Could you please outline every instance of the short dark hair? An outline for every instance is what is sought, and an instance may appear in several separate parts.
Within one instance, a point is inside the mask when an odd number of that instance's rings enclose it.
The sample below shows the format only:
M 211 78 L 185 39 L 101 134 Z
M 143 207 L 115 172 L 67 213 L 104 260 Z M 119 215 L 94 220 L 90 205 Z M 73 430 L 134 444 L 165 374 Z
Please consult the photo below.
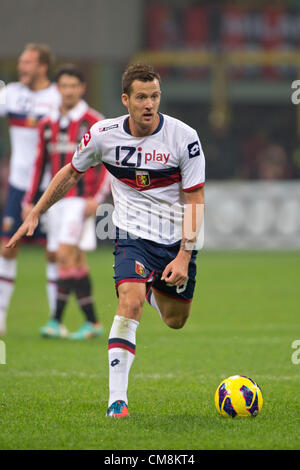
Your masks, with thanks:
M 75 77 L 82 83 L 86 82 L 83 72 L 73 64 L 65 64 L 59 68 L 55 75 L 55 82 L 58 82 L 61 76 L 64 75 Z
M 39 43 L 29 43 L 25 45 L 24 51 L 28 51 L 29 50 L 38 52 L 38 59 L 39 63 L 43 65 L 47 65 L 47 69 L 49 73 L 49 71 L 53 65 L 55 60 L 54 54 L 53 53 L 51 49 L 47 44 Z
M 122 76 L 122 92 L 128 95 L 132 92 L 131 87 L 134 80 L 144 81 L 142 82 L 152 81 L 156 78 L 161 84 L 161 80 L 160 76 L 154 69 L 151 65 L 136 63 L 138 64 L 129 65 L 125 71 Z

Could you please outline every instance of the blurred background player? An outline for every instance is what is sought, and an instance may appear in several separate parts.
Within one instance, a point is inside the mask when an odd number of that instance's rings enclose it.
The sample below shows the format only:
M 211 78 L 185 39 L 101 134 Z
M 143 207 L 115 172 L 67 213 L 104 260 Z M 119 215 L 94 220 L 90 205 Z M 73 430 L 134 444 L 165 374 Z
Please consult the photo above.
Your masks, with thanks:
M 9 187 L 3 214 L 1 235 L 2 243 L 0 261 L 0 335 L 4 335 L 6 331 L 6 319 L 17 273 L 17 257 L 19 249 L 19 244 L 12 250 L 6 250 L 4 240 L 8 240 L 21 223 L 21 204 L 25 193 L 28 189 L 31 181 L 38 137 L 37 124 L 39 120 L 53 110 L 57 108 L 60 102 L 60 97 L 55 84 L 51 84 L 48 74 L 53 62 L 53 55 L 48 45 L 29 43 L 19 57 L 18 66 L 19 81 L 10 83 L 1 91 L 2 95 L 0 102 L 0 116 L 7 116 L 9 121 L 11 146 L 11 154 L 9 174 Z M 47 267 L 47 288 L 50 311 L 54 309 L 56 292 L 56 267 L 54 254 L 46 251 Z M 35 234 L 33 242 L 38 243 L 45 241 L 45 233 L 40 225 Z M 45 172 L 44 178 L 41 182 L 39 189 L 44 191 L 50 178 L 50 173 Z
M 110 178 L 105 166 L 90 169 L 75 187 L 68 192 L 64 198 L 52 207 L 48 214 L 48 233 L 47 242 L 48 250 L 55 251 L 58 266 L 57 299 L 54 315 L 41 330 L 41 335 L 49 337 L 63 337 L 67 335 L 67 330 L 61 322 L 64 308 L 71 292 L 75 293 L 78 303 L 87 320 L 78 331 L 69 335 L 69 339 L 83 339 L 101 335 L 103 331 L 102 325 L 98 322 L 95 310 L 89 273 L 84 251 L 90 251 L 96 248 L 95 216 L 98 205 L 103 201 L 110 189 Z M 102 115 L 90 108 L 82 98 L 86 89 L 85 79 L 81 71 L 71 64 L 67 64 L 59 69 L 56 75 L 57 87 L 61 95 L 61 103 L 60 107 L 39 123 L 39 136 L 38 151 L 31 188 L 26 196 L 26 204 L 24 208 L 24 217 L 30 211 L 35 200 L 48 160 L 53 176 L 66 164 L 70 162 L 78 144 L 83 139 L 89 139 L 89 128 L 95 123 L 103 119 Z

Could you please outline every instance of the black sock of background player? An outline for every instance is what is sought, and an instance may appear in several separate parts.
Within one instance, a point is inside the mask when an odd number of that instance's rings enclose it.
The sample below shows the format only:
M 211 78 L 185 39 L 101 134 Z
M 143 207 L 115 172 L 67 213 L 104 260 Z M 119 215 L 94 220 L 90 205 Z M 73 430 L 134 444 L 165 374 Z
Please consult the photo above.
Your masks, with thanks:
M 92 287 L 90 278 L 88 273 L 82 277 L 75 280 L 75 292 L 78 303 L 85 316 L 87 321 L 93 323 L 97 323 L 96 313 L 94 306 L 94 300 L 92 294 Z
M 60 322 L 62 317 L 65 306 L 69 298 L 70 294 L 74 289 L 75 279 L 73 278 L 66 278 L 60 279 L 60 277 L 57 281 L 57 292 L 56 307 L 54 315 L 54 318 Z

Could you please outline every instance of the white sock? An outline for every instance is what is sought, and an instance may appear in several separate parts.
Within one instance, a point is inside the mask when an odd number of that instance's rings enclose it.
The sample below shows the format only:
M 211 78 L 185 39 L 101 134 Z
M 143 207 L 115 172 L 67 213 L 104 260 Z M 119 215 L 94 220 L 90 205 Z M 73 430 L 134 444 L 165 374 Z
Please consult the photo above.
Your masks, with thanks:
M 155 308 L 158 312 L 161 318 L 162 318 L 162 315 L 159 308 L 157 303 L 155 297 L 154 293 L 151 288 L 150 289 L 147 296 L 147 300 L 149 304 Z
M 0 308 L 1 324 L 5 326 L 5 322 L 12 294 L 14 290 L 15 282 L 17 271 L 17 259 L 8 259 L 0 256 Z M 1 327 L 4 328 L 4 326 Z
M 118 400 L 124 400 L 128 405 L 127 393 L 129 372 L 135 356 L 136 338 L 136 330 L 139 324 L 137 321 L 116 315 L 115 314 L 109 337 L 108 349 L 109 367 L 109 397 L 108 406 Z
M 47 292 L 50 314 L 50 316 L 53 316 L 55 312 L 56 307 L 57 295 L 57 279 L 58 275 L 57 264 L 52 262 L 48 262 L 46 266 L 47 288 Z

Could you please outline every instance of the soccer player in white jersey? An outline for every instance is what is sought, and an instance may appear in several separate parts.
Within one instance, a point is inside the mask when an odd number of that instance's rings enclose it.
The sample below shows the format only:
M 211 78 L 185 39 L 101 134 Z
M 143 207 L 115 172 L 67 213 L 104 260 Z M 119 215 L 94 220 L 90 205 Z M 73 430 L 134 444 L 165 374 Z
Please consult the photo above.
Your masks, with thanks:
M 31 181 L 38 137 L 37 121 L 58 107 L 61 99 L 55 84 L 51 84 L 48 77 L 48 73 L 53 61 L 53 54 L 47 45 L 31 43 L 27 45 L 19 58 L 18 65 L 19 81 L 11 83 L 1 90 L 0 103 L 0 116 L 8 116 L 11 145 L 11 154 L 9 176 L 9 187 L 3 214 L 1 234 L 2 242 L 0 258 L 0 336 L 6 333 L 6 317 L 14 287 L 17 271 L 17 257 L 19 249 L 19 244 L 13 249 L 7 250 L 5 246 L 6 242 L 21 224 L 22 201 Z M 47 288 L 50 311 L 54 308 L 56 300 L 56 266 L 54 253 L 46 252 L 47 266 Z M 35 243 L 43 243 L 45 239 L 45 232 L 40 224 L 35 234 Z M 50 178 L 50 172 L 47 173 L 39 189 L 44 190 L 49 182 Z
M 120 418 L 129 416 L 127 393 L 129 372 L 135 355 L 136 331 L 142 315 L 145 298 L 157 309 L 163 321 L 170 327 L 176 329 L 182 328 L 189 316 L 195 283 L 196 266 L 195 259 L 203 213 L 204 201 L 205 160 L 196 131 L 183 122 L 158 112 L 161 97 L 160 78 L 151 66 L 137 64 L 128 67 L 123 76 L 122 82 L 123 88 L 122 101 L 129 111 L 128 115 L 102 121 L 93 125 L 74 155 L 71 163 L 60 170 L 53 179 L 46 191 L 6 247 L 13 247 L 23 234 L 32 235 L 40 217 L 48 208 L 62 197 L 82 176 L 86 170 L 102 161 L 112 176 L 112 191 L 115 205 L 113 219 L 116 229 L 115 250 L 115 279 L 118 298 L 118 305 L 109 336 L 109 395 L 107 416 Z

